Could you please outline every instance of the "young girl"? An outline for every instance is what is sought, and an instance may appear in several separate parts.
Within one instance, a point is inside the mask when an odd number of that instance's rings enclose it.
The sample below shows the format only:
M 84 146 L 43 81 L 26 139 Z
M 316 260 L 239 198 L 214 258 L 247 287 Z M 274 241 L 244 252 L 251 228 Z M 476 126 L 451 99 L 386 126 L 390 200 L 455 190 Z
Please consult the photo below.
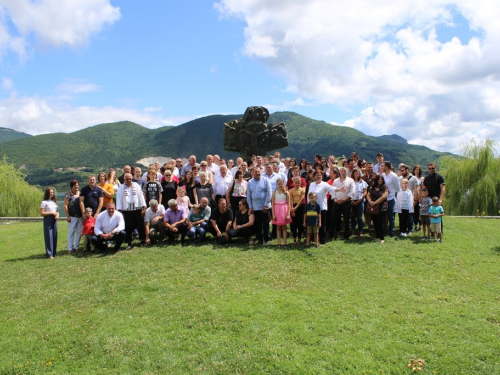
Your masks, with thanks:
M 185 210 L 185 212 L 189 212 L 189 210 L 192 205 L 187 195 L 186 196 L 186 192 L 185 187 L 181 186 L 177 188 L 177 202 L 179 206 L 183 206 Z
M 406 238 L 409 231 L 409 215 L 413 213 L 414 209 L 413 202 L 413 195 L 412 191 L 408 189 L 408 180 L 404 178 L 401 182 L 401 189 L 398 193 L 396 197 L 395 210 L 398 214 L 399 217 L 400 235 Z
M 423 239 L 430 239 L 430 220 L 429 211 L 432 204 L 432 199 L 428 195 L 428 190 L 424 188 L 421 192 L 420 207 L 420 220 L 422 228 L 423 234 Z
M 287 224 L 291 223 L 290 213 L 291 209 L 291 204 L 289 192 L 285 190 L 285 186 L 283 178 L 278 178 L 277 183 L 277 190 L 273 192 L 272 199 L 272 224 L 277 225 L 277 235 L 278 247 L 281 247 L 281 239 L 283 236 L 283 245 L 286 246 L 287 244 Z
M 294 186 L 289 192 L 291 199 L 292 207 L 290 211 L 292 219 L 291 228 L 292 235 L 294 240 L 294 246 L 300 243 L 302 236 L 303 202 L 305 195 L 305 188 L 301 188 L 301 177 L 295 177 L 293 180 Z

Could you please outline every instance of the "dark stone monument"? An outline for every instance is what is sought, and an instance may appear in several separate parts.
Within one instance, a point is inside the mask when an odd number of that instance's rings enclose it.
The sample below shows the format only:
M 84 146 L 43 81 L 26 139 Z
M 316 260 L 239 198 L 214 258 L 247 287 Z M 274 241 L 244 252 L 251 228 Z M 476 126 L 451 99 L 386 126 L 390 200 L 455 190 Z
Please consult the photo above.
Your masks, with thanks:
M 283 122 L 268 124 L 269 112 L 266 108 L 258 106 L 248 107 L 245 112 L 242 119 L 237 119 L 224 123 L 223 134 L 223 144 L 225 150 L 239 152 L 242 157 L 247 161 L 253 155 L 266 155 L 269 151 L 274 150 L 288 146 L 288 139 L 286 127 Z

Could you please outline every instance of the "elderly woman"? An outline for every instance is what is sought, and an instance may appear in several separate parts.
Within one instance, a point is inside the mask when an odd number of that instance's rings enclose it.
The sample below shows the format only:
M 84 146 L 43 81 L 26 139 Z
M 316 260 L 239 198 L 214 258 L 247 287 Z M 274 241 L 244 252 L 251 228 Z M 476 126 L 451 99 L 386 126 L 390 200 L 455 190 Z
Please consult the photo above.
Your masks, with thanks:
M 56 199 L 55 190 L 52 188 L 45 189 L 43 200 L 40 207 L 40 214 L 43 218 L 44 226 L 44 235 L 46 254 L 48 258 L 53 259 L 56 254 L 57 250 L 57 231 L 58 227 L 57 222 L 59 217 L 57 200 Z
M 207 172 L 200 172 L 200 182 L 195 184 L 194 192 L 195 202 L 197 204 L 201 203 L 201 198 L 206 197 L 208 200 L 212 208 L 215 202 L 215 197 L 212 184 L 207 181 Z
M 249 213 L 249 207 L 246 199 L 244 198 L 238 202 L 238 210 L 236 211 L 232 226 L 227 232 L 230 237 L 244 237 L 245 241 L 249 241 L 249 245 L 252 245 L 254 242 L 251 236 L 255 234 L 254 225 L 255 218 L 253 213 Z

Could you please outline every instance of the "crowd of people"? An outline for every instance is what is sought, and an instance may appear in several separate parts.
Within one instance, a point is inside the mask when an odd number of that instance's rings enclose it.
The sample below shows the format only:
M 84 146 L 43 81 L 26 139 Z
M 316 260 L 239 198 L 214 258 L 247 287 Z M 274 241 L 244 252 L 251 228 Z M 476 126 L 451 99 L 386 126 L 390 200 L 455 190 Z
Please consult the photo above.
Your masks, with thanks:
M 355 151 L 345 158 L 315 156 L 313 161 L 288 157 L 284 158 L 278 152 L 269 156 L 253 156 L 247 162 L 241 158 L 225 160 L 215 155 L 208 155 L 199 163 L 193 154 L 184 165 L 180 157 L 162 165 L 152 163 L 144 174 L 140 167 L 126 165 L 120 178 L 114 169 L 87 177 L 87 185 L 81 188 L 77 180 L 70 180 L 70 191 L 64 196 L 64 208 L 69 228 L 67 244 L 68 254 L 78 250 L 83 237 L 83 251 L 103 251 L 111 247 L 117 251 L 125 241 L 130 250 L 136 238 L 143 245 L 165 242 L 174 243 L 179 236 L 181 244 L 190 241 L 196 244 L 206 241 L 207 233 L 220 245 L 239 237 L 249 244 L 268 244 L 276 239 L 278 247 L 289 245 L 289 232 L 295 246 L 304 240 L 307 247 L 313 242 L 316 247 L 338 238 L 346 240 L 353 236 L 365 237 L 368 232 L 374 231 L 375 238 L 383 243 L 386 236 L 393 237 L 395 233 L 395 215 L 399 216 L 399 234 L 404 238 L 421 229 L 424 238 L 442 241 L 442 201 L 445 195 L 445 181 L 437 172 L 435 163 L 428 163 L 428 175 L 424 176 L 421 165 L 410 166 L 403 163 L 396 167 L 379 152 L 376 156 L 376 163 L 360 159 Z M 46 188 L 40 210 L 43 217 L 46 253 L 49 258 L 56 256 L 58 209 L 54 188 Z

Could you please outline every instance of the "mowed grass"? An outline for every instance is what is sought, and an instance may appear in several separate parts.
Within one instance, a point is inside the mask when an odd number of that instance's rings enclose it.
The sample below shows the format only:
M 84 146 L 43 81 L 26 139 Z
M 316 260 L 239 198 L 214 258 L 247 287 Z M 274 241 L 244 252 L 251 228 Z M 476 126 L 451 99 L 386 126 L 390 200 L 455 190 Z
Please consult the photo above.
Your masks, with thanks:
M 44 257 L 42 223 L 13 223 L 0 225 L 0 314 L 0 373 L 112 374 L 176 374 L 191 373 L 214 374 L 397 374 L 412 373 L 407 365 L 414 356 L 425 360 L 424 374 L 500 374 L 500 247 L 497 220 L 467 219 L 446 217 L 444 243 L 422 241 L 420 232 L 407 239 L 388 239 L 384 245 L 366 238 L 332 242 L 318 249 L 301 247 L 284 250 L 275 246 L 249 247 L 245 245 L 186 247 L 168 245 L 86 256 L 67 256 L 65 250 L 67 225 L 61 221 L 59 235 L 59 254 L 53 262 Z

